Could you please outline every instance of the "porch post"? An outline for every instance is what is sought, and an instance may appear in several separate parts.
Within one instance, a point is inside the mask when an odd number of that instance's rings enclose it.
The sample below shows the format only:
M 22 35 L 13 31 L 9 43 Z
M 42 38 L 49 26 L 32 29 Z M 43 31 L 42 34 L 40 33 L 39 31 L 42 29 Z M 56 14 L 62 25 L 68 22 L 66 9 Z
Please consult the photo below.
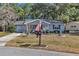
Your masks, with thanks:
M 28 33 L 28 24 L 26 24 L 27 30 L 27 35 Z
M 27 24 L 27 34 L 30 34 L 30 26 L 31 25 Z

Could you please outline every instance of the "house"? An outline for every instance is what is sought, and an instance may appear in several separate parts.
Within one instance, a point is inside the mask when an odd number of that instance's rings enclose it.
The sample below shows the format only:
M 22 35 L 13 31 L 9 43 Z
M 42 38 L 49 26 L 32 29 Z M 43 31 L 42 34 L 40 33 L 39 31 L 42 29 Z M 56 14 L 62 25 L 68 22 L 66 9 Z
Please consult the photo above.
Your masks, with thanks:
M 68 22 L 70 23 L 66 24 L 66 31 L 69 31 L 71 33 L 77 32 L 78 34 L 79 30 L 79 22 L 75 21 L 71 21 L 73 22 Z
M 54 20 L 50 21 L 51 24 L 49 26 L 50 31 L 49 29 L 49 31 L 56 32 L 64 32 L 65 26 L 64 28 L 64 23 L 58 20 Z
M 36 19 L 32 20 L 34 19 L 28 19 L 30 20 L 22 21 L 17 21 L 16 24 L 16 32 L 30 32 L 28 33 L 33 32 L 35 32 L 35 28 L 38 23 L 41 22 L 42 26 L 42 30 L 40 31 L 44 32 L 46 31 L 51 32 L 55 32 L 53 31 L 59 32 L 57 31 L 62 32 L 64 31 L 64 23 L 60 21 L 53 20 L 51 21 L 43 19 Z
M 41 21 L 42 26 L 42 30 L 50 27 L 49 26 L 50 23 L 43 20 L 43 21 L 39 19 L 32 20 L 30 19 L 31 20 L 22 21 L 18 21 L 15 23 L 16 27 L 16 32 L 35 32 L 35 28 L 37 24 Z

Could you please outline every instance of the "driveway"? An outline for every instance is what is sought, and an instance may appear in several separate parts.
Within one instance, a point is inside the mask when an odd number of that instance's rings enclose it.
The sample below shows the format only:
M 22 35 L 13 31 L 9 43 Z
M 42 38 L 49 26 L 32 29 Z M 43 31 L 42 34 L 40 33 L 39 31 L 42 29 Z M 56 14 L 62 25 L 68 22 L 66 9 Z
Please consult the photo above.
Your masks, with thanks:
M 14 38 L 22 34 L 20 33 L 14 33 L 1 37 L 0 38 L 0 46 L 5 46 L 6 42 L 13 39 Z
M 49 51 L 43 50 L 32 49 L 26 48 L 21 48 L 9 47 L 0 47 L 0 56 L 79 56 L 79 54 L 66 53 L 62 52 Z

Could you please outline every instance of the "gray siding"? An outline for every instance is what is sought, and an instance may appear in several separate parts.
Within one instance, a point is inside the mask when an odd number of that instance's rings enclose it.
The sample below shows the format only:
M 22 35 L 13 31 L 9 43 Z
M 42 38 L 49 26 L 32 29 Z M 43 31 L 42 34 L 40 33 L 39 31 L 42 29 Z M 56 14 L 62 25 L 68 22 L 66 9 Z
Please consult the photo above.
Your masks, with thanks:
M 16 32 L 23 33 L 21 32 L 25 32 L 25 26 L 23 25 L 16 25 Z

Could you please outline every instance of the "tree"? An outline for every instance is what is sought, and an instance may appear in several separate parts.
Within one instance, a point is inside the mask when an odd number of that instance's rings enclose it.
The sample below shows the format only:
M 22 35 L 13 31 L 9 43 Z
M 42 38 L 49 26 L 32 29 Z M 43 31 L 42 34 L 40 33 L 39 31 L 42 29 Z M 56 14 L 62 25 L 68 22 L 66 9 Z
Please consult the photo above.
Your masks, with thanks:
M 66 12 L 69 12 L 69 4 L 57 4 L 59 3 L 55 4 L 57 3 L 49 4 L 44 4 L 38 3 L 40 4 L 33 4 L 31 11 L 31 15 L 35 18 L 40 18 L 38 19 L 42 18 L 45 19 L 49 19 L 58 20 L 56 19 L 61 20 L 60 17 L 60 15 L 61 17 L 63 13 L 64 17 L 66 14 L 66 17 L 68 13 Z M 65 7 L 65 8 L 64 9 L 64 7 Z M 69 15 L 68 14 L 68 16 L 69 16 Z
M 33 4 L 31 10 L 31 14 L 33 18 L 38 19 L 42 19 L 40 18 L 47 19 L 60 20 L 64 22 L 77 21 L 78 21 L 79 17 L 79 4 L 77 3 L 72 4 L 74 3 L 64 3 L 66 4 L 60 3 L 62 4 L 58 3 L 51 3 L 53 4 L 49 3 L 46 4 L 40 3 L 37 4 Z
M 2 4 L 2 5 L 0 9 L 0 20 L 4 21 L 3 22 L 2 27 L 3 25 L 3 30 L 5 33 L 6 29 L 6 25 L 10 25 L 11 24 L 15 22 L 13 21 L 15 21 L 17 17 L 16 16 L 15 10 L 11 7 L 10 6 L 9 4 Z
M 73 21 L 78 21 L 79 11 L 79 4 L 75 3 L 77 4 L 70 4 L 70 20 Z
M 15 9 L 17 14 L 18 14 L 19 18 L 19 19 L 24 20 L 27 16 L 28 18 L 28 16 L 30 13 L 30 9 L 32 5 L 33 4 L 27 3 L 21 4 L 20 2 L 20 4 L 16 4 L 14 8 Z
M 34 19 L 47 18 L 46 15 L 47 17 L 47 12 L 48 4 L 43 4 L 37 3 L 39 4 L 34 4 L 32 5 L 31 14 Z

